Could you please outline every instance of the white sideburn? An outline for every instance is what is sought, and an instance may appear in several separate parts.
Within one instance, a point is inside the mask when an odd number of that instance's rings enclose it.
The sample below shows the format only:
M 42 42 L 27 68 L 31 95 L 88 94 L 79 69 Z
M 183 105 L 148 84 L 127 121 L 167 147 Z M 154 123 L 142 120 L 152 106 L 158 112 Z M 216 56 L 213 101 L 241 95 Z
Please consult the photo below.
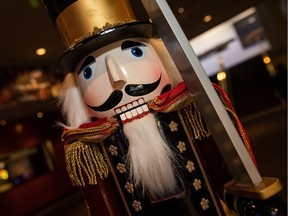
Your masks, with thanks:
M 68 125 L 62 125 L 66 128 L 76 128 L 80 126 L 82 124 L 90 121 L 90 116 L 82 99 L 82 97 L 79 89 L 76 83 L 76 81 L 74 75 L 75 74 L 69 73 L 65 78 L 59 97 L 59 102 L 62 106 L 62 112 L 66 118 L 66 124 Z
M 161 198 L 174 192 L 177 188 L 176 178 L 175 177 L 173 167 L 175 160 L 171 150 L 160 134 L 157 126 L 155 117 L 150 113 L 142 118 L 129 122 L 124 125 L 124 132 L 128 139 L 129 143 L 129 150 L 127 159 L 130 167 L 130 177 L 134 182 L 135 186 L 140 185 L 143 187 L 143 193 L 146 188 L 153 198 Z

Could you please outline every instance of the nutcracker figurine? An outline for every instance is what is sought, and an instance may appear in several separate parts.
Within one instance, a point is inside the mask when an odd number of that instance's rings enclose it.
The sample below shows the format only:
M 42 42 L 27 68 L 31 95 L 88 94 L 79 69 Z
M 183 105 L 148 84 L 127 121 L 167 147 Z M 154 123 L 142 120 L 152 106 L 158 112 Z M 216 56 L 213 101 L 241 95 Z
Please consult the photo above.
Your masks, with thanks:
M 114 215 L 118 216 L 129 215 L 157 216 L 166 215 L 231 215 L 235 213 L 227 207 L 222 196 L 224 184 L 232 179 L 208 129 L 204 122 L 192 96 L 179 76 L 160 39 L 155 38 L 152 33 L 153 25 L 149 22 L 136 20 L 128 0 L 87 0 L 69 1 L 43 0 L 44 5 L 61 37 L 66 50 L 61 59 L 61 64 L 68 71 L 60 98 L 63 113 L 66 118 L 62 138 L 64 144 L 67 170 L 73 185 L 79 186 L 83 194 L 90 215 Z M 253 156 L 243 129 L 231 106 L 230 112 L 251 156 Z M 224 105 L 229 105 L 227 97 Z

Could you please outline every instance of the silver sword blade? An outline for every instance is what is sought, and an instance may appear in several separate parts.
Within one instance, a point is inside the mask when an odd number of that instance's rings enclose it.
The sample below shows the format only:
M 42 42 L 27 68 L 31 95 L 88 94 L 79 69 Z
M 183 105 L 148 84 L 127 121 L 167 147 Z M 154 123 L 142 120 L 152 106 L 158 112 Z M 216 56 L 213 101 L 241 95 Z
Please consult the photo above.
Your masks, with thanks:
M 236 184 L 244 186 L 252 186 L 259 185 L 262 181 L 261 177 L 246 149 L 237 131 L 212 85 L 201 64 L 170 8 L 165 0 L 141 0 L 147 12 L 154 24 L 159 35 L 163 41 L 168 51 L 188 88 L 192 94 L 199 109 L 215 141 L 228 168 L 236 183 Z

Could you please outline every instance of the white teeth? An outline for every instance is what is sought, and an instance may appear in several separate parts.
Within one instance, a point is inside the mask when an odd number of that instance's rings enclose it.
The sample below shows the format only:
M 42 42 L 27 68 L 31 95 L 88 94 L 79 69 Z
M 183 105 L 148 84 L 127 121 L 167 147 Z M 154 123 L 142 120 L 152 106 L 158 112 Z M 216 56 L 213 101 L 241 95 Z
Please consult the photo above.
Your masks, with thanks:
M 132 104 L 128 104 L 127 107 L 128 110 L 133 108 Z
M 122 112 L 120 108 L 118 108 L 115 110 L 116 114 L 120 114 Z
M 142 114 L 143 112 L 143 111 L 142 107 L 137 107 L 136 110 L 138 114 Z
M 142 106 L 144 112 L 150 111 L 149 110 L 149 109 L 147 105 L 146 104 Z
M 120 118 L 123 122 L 124 121 L 128 119 L 131 119 L 136 116 L 142 114 L 146 112 L 149 112 L 149 108 L 148 107 L 145 103 L 144 99 L 142 98 L 141 97 L 138 101 L 134 101 L 131 103 L 124 105 L 121 107 L 115 109 L 116 114 L 120 114 Z M 140 106 L 138 106 L 142 104 L 144 105 Z
M 131 110 L 131 112 L 133 117 L 137 116 L 137 112 L 136 109 L 135 109 Z
M 133 117 L 131 112 L 126 112 L 125 114 L 127 118 L 127 119 L 131 119 Z
M 126 120 L 126 118 L 125 114 L 121 114 L 120 117 L 120 118 L 122 121 Z
M 141 98 L 138 100 L 139 104 L 144 104 L 144 102 L 145 102 L 143 98 Z
M 135 107 L 139 105 L 137 101 L 133 101 L 132 103 L 133 107 Z

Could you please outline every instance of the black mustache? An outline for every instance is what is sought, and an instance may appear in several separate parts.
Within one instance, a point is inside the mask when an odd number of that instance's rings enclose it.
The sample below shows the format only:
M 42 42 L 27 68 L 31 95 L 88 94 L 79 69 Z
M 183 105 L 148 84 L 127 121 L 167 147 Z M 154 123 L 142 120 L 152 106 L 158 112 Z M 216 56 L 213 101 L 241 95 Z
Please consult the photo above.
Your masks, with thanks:
M 125 91 L 128 95 L 133 96 L 142 96 L 148 94 L 156 89 L 160 83 L 161 79 L 161 75 L 158 80 L 152 83 L 148 84 L 130 84 L 126 86 L 125 87 Z M 114 90 L 103 104 L 99 106 L 92 106 L 86 105 L 90 108 L 95 111 L 106 111 L 111 109 L 117 105 L 122 100 L 123 96 L 123 92 L 119 90 Z
M 123 96 L 123 95 L 122 91 L 118 90 L 114 90 L 110 95 L 109 97 L 102 105 L 98 106 L 89 106 L 88 104 L 88 107 L 95 111 L 106 111 L 111 109 L 117 105 L 122 100 Z

